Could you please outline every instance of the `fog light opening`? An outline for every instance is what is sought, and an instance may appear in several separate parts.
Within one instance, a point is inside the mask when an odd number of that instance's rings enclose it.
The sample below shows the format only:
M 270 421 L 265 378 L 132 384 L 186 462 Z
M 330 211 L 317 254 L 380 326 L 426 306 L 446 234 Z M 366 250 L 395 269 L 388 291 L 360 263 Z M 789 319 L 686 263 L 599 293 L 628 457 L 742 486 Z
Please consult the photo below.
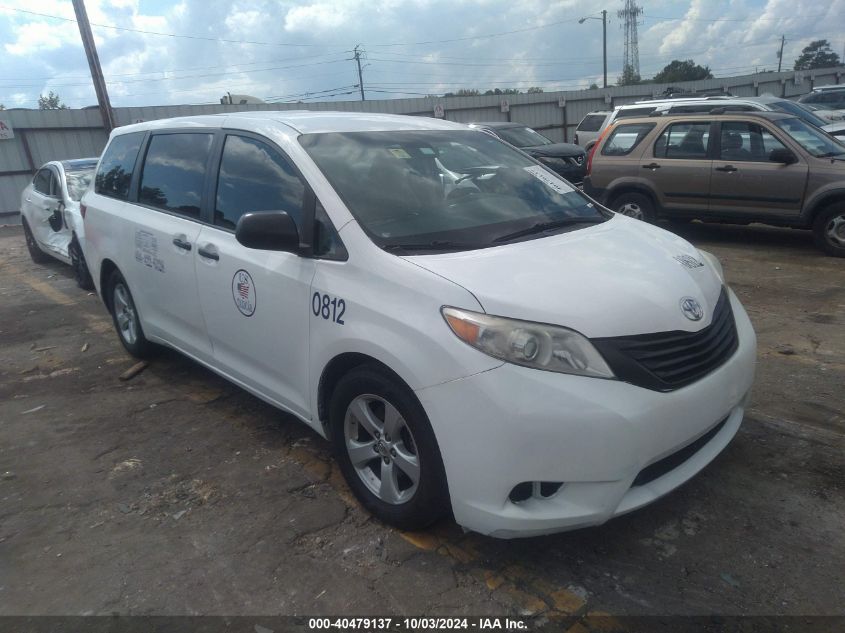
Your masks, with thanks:
M 564 482 L 557 482 L 535 481 L 533 482 L 523 482 L 514 486 L 509 495 L 509 499 L 513 504 L 518 504 L 532 498 L 539 499 L 549 499 L 559 491 Z

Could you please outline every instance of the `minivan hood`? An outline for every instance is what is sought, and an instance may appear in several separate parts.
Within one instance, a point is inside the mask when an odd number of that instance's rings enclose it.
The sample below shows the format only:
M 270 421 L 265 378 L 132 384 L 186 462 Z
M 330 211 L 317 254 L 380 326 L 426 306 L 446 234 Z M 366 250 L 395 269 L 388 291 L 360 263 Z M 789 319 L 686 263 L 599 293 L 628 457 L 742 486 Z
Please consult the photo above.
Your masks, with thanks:
M 408 256 L 407 260 L 462 286 L 474 295 L 488 314 L 564 326 L 593 338 L 679 330 L 697 331 L 709 324 L 721 291 L 722 282 L 707 260 L 689 243 L 669 232 L 631 218 L 617 216 L 602 224 L 547 237 L 485 249 L 457 253 Z M 698 321 L 690 321 L 681 310 L 681 300 L 692 296 L 704 309 L 704 317 Z M 687 265 L 675 258 L 693 257 L 701 266 L 687 260 Z
M 534 156 L 557 157 L 571 157 L 585 154 L 585 150 L 578 145 L 566 143 L 556 143 L 545 145 L 523 147 L 522 150 Z

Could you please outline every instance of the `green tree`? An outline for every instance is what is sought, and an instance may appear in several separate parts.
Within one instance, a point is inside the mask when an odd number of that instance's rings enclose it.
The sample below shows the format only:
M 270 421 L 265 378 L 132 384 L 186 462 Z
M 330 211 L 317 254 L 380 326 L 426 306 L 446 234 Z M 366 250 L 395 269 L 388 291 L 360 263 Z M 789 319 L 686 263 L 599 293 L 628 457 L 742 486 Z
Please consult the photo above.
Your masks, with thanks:
M 534 86 L 535 87 L 529 87 L 527 90 L 527 94 L 532 94 L 543 93 L 544 91 L 542 87 L 538 87 Z
M 794 66 L 794 70 L 806 70 L 836 66 L 840 64 L 840 58 L 831 48 L 829 41 L 825 39 L 812 41 L 808 46 L 803 48 L 801 54 L 795 61 Z
M 4 104 L 0 104 L 0 111 L 1 111 L 6 109 Z
M 445 96 L 477 96 L 481 94 L 479 90 L 475 89 L 460 89 L 455 92 L 448 92 L 443 95 Z
M 673 60 L 654 76 L 653 81 L 656 83 L 671 83 L 683 81 L 692 81 L 712 78 L 713 76 L 708 66 L 702 66 L 695 64 L 693 60 L 689 59 L 684 61 L 678 60 Z
M 68 106 L 61 102 L 60 96 L 52 91 L 45 97 L 43 94 L 39 96 L 38 103 L 39 110 L 68 109 Z
M 588 89 L 598 89 L 598 87 L 597 83 L 591 83 Z
M 622 74 L 617 81 L 617 85 L 623 86 L 628 85 L 632 85 L 642 83 L 642 80 L 639 74 L 634 71 L 633 67 L 629 65 L 625 65 Z

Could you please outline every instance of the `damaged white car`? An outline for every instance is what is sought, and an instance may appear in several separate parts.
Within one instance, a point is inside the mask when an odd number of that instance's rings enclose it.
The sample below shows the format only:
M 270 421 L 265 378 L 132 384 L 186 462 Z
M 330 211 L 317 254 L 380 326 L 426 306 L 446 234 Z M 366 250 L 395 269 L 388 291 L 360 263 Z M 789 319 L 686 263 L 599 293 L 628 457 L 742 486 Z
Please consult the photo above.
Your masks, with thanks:
M 32 181 L 24 190 L 21 197 L 21 214 L 27 246 L 32 259 L 38 263 L 46 262 L 50 256 L 72 266 L 77 283 L 82 289 L 93 289 L 93 284 L 80 245 L 85 236 L 79 201 L 88 187 L 97 164 L 98 158 L 80 159 L 48 162 L 37 171 Z

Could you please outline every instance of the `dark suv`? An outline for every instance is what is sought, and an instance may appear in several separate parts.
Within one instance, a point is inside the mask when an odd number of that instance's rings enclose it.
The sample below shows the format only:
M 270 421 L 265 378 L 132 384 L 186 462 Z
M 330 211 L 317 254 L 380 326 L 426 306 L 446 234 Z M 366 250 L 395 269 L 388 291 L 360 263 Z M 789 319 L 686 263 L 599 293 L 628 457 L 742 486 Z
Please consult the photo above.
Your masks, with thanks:
M 484 123 L 474 123 L 470 126 L 483 130 L 515 146 L 538 160 L 546 166 L 572 183 L 578 185 L 582 183 L 586 170 L 586 152 L 582 147 L 568 143 L 556 143 L 531 128 L 519 123 L 505 122 L 488 122 Z
M 845 145 L 816 127 L 792 115 L 772 112 L 743 112 L 727 114 L 674 115 L 622 119 L 606 130 L 594 147 L 588 161 L 588 173 L 583 184 L 586 192 L 616 212 L 649 221 L 659 218 L 708 220 L 741 223 L 757 222 L 800 228 L 812 228 L 817 246 L 831 255 L 845 257 Z

